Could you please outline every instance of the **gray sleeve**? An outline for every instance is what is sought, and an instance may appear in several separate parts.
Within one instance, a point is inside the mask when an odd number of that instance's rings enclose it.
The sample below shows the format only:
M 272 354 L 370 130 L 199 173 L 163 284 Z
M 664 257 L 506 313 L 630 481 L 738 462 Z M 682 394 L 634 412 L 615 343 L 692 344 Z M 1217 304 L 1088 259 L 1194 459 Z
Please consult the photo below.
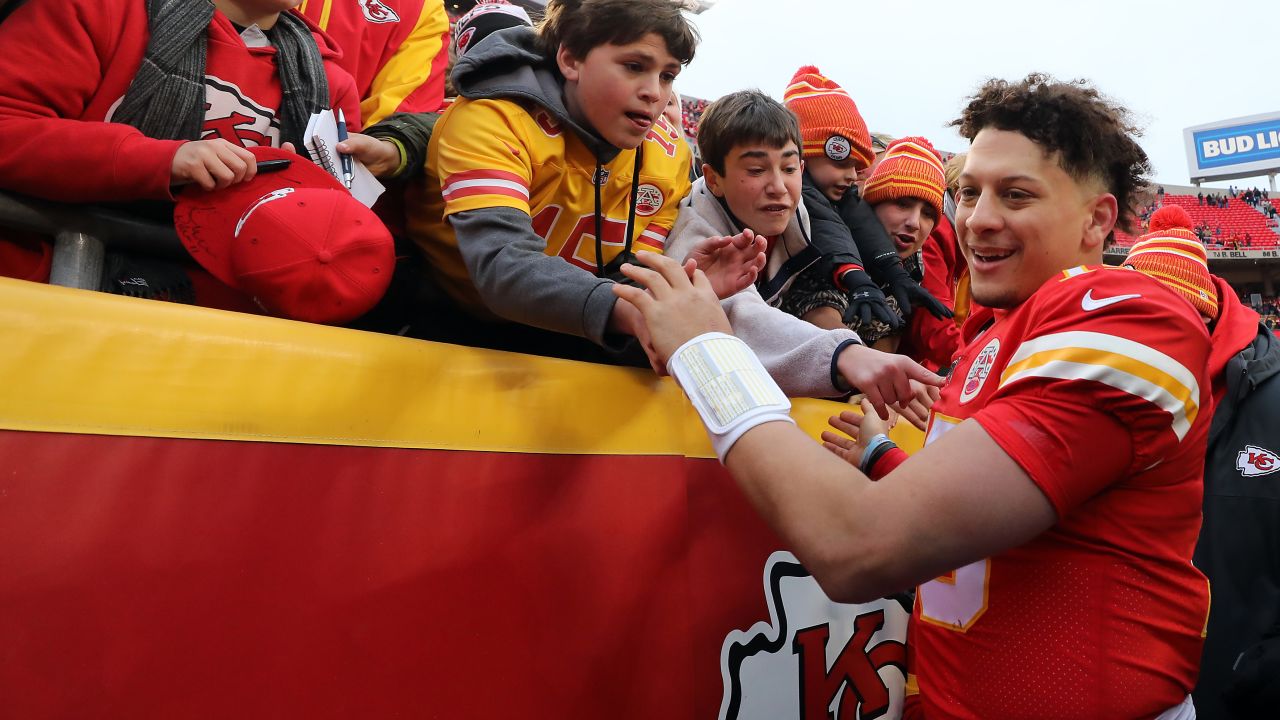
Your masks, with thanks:
M 456 234 L 458 248 L 478 293 L 491 311 L 508 320 L 557 332 L 584 337 L 600 345 L 606 345 L 605 330 L 616 300 L 611 290 L 612 281 L 597 277 L 559 258 L 545 255 L 545 241 L 533 232 L 529 215 L 512 208 L 493 207 L 454 213 L 448 218 Z
M 721 301 L 734 333 L 754 351 L 764 367 L 789 397 L 836 397 L 845 392 L 833 384 L 832 369 L 836 350 L 847 341 L 860 342 L 855 332 L 846 329 L 827 330 L 788 314 L 766 303 L 753 286 Z

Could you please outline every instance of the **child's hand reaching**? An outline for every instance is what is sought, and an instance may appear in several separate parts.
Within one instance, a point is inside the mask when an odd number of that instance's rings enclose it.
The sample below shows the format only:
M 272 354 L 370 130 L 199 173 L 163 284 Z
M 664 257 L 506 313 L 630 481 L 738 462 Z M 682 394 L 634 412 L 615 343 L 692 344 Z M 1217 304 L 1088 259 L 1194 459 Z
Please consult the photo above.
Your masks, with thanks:
M 718 298 L 725 299 L 753 284 L 766 263 L 766 240 L 748 229 L 734 236 L 709 237 L 695 244 L 688 257 L 705 274 Z
M 837 416 L 831 416 L 828 422 L 831 427 L 843 434 L 825 431 L 821 435 L 824 447 L 856 468 L 859 467 L 868 443 L 875 435 L 887 433 L 888 424 L 879 418 L 869 400 L 863 399 L 861 403 L 862 415 L 849 411 L 843 411 Z

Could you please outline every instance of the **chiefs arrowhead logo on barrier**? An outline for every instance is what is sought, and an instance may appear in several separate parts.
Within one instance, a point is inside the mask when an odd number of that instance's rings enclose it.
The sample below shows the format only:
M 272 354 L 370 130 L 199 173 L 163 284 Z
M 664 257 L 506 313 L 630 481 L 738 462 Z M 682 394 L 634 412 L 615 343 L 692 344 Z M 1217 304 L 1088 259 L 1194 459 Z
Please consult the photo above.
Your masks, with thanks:
M 1271 474 L 1280 470 L 1280 457 L 1269 450 L 1247 444 L 1245 450 L 1238 452 L 1236 464 L 1237 470 L 1245 477 L 1253 477 Z
M 859 605 L 838 604 L 827 598 L 811 575 L 789 553 L 781 551 L 771 554 L 764 572 L 764 587 L 770 614 L 770 623 L 758 622 L 748 631 L 734 630 L 727 635 L 721 650 L 721 669 L 724 688 L 719 720 L 850 720 L 895 719 L 901 716 L 905 678 L 905 639 L 909 613 L 907 601 L 887 598 Z

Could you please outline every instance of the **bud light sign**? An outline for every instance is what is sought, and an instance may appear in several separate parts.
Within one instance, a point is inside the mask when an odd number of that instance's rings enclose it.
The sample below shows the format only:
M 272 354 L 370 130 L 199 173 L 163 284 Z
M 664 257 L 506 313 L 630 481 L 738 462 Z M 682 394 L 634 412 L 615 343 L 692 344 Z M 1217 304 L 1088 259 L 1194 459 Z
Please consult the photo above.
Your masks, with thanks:
M 1187 129 L 1183 133 L 1186 141 L 1190 173 L 1193 180 L 1215 178 L 1223 179 L 1261 175 L 1280 169 L 1280 113 L 1221 121 Z

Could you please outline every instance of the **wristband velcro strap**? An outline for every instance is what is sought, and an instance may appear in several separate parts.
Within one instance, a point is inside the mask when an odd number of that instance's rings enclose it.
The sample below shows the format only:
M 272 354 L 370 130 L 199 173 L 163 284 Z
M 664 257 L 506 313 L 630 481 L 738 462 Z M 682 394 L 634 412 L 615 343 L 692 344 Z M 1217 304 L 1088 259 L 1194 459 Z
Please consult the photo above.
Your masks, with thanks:
M 762 423 L 776 421 L 794 422 L 789 416 L 790 402 L 745 343 L 732 335 L 713 332 L 698 336 L 686 342 L 671 355 L 667 365 L 668 373 L 674 377 L 690 399 L 707 429 L 718 458 L 723 462 L 730 448 L 746 431 Z

